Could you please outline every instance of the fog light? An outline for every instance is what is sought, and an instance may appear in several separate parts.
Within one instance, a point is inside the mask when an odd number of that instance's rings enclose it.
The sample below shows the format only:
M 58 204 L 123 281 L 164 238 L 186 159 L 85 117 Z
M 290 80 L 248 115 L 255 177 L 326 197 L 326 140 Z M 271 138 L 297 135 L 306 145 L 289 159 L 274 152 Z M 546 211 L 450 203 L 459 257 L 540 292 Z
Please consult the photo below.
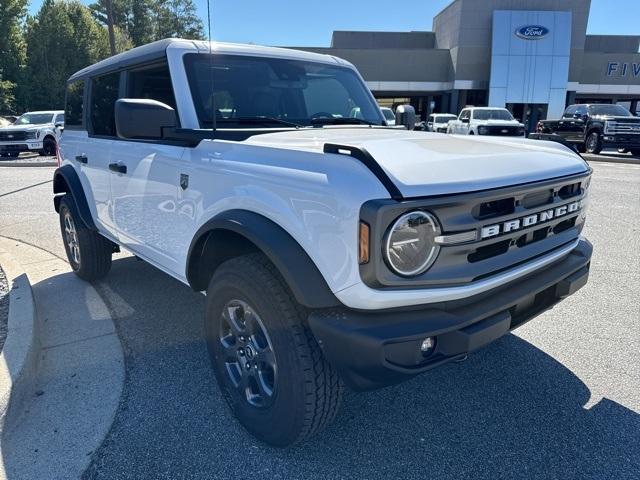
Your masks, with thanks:
M 431 337 L 426 337 L 422 342 L 421 347 L 421 351 L 424 356 L 428 355 L 429 354 L 433 351 L 435 344 L 435 339 Z

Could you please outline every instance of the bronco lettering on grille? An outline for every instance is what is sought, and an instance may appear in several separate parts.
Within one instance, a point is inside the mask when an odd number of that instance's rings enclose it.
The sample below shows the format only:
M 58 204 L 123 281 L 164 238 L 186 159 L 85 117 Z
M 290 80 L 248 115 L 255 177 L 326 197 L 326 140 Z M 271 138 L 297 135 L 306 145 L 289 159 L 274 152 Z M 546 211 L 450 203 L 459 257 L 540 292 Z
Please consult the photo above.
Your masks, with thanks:
M 507 233 L 515 231 L 535 225 L 550 221 L 556 218 L 562 217 L 578 211 L 582 208 L 581 200 L 567 204 L 522 217 L 497 224 L 486 226 L 481 229 L 481 239 L 492 237 L 503 233 Z

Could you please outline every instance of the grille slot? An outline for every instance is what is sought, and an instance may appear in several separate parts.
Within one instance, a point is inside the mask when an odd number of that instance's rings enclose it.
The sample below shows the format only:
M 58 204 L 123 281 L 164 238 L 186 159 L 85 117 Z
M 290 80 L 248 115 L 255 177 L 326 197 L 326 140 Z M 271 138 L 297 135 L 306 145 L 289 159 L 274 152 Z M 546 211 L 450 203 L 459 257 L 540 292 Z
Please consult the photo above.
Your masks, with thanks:
M 558 193 L 559 197 L 563 199 L 568 199 L 572 197 L 580 195 L 581 191 L 580 182 L 572 184 L 563 186 Z
M 473 214 L 475 218 L 482 220 L 511 214 L 515 212 L 515 200 L 514 196 L 509 198 L 501 199 L 482 203 L 475 207 Z

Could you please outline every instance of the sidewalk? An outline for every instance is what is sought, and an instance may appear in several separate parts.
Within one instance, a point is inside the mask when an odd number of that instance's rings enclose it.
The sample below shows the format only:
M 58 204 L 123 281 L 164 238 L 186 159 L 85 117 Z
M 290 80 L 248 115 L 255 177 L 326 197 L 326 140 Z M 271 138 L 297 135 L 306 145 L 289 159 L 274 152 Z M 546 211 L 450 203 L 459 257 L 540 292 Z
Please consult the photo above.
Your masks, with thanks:
M 12 158 L 0 157 L 0 167 L 34 167 L 53 166 L 57 166 L 57 161 L 55 156 L 49 157 L 44 157 L 31 153 L 23 153 L 17 158 Z
M 32 380 L 31 393 L 17 409 L 12 409 L 2 432 L 0 478 L 14 479 L 23 478 L 78 479 L 89 464 L 91 452 L 101 444 L 110 427 L 120 399 L 124 377 L 123 354 L 110 313 L 93 286 L 76 278 L 66 262 L 41 249 L 0 237 L 0 249 L 21 263 L 31 283 L 36 306 L 40 348 L 37 373 Z

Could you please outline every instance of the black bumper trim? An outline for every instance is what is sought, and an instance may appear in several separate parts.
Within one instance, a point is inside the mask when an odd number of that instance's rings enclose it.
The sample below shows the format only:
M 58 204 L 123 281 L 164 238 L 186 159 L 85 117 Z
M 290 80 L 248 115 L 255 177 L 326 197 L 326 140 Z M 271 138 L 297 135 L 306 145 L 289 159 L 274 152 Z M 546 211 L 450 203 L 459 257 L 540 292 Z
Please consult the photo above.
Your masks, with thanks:
M 337 368 L 346 384 L 356 390 L 370 390 L 400 382 L 439 365 L 461 357 L 488 344 L 552 307 L 562 299 L 574 293 L 587 282 L 592 249 L 591 243 L 583 239 L 566 257 L 525 277 L 495 289 L 488 295 L 479 295 L 464 304 L 446 302 L 421 308 L 367 312 L 350 310 L 345 308 L 313 311 L 309 317 L 309 324 L 327 359 Z M 434 337 L 436 342 L 433 352 L 425 359 L 420 352 L 420 345 L 425 337 Z

